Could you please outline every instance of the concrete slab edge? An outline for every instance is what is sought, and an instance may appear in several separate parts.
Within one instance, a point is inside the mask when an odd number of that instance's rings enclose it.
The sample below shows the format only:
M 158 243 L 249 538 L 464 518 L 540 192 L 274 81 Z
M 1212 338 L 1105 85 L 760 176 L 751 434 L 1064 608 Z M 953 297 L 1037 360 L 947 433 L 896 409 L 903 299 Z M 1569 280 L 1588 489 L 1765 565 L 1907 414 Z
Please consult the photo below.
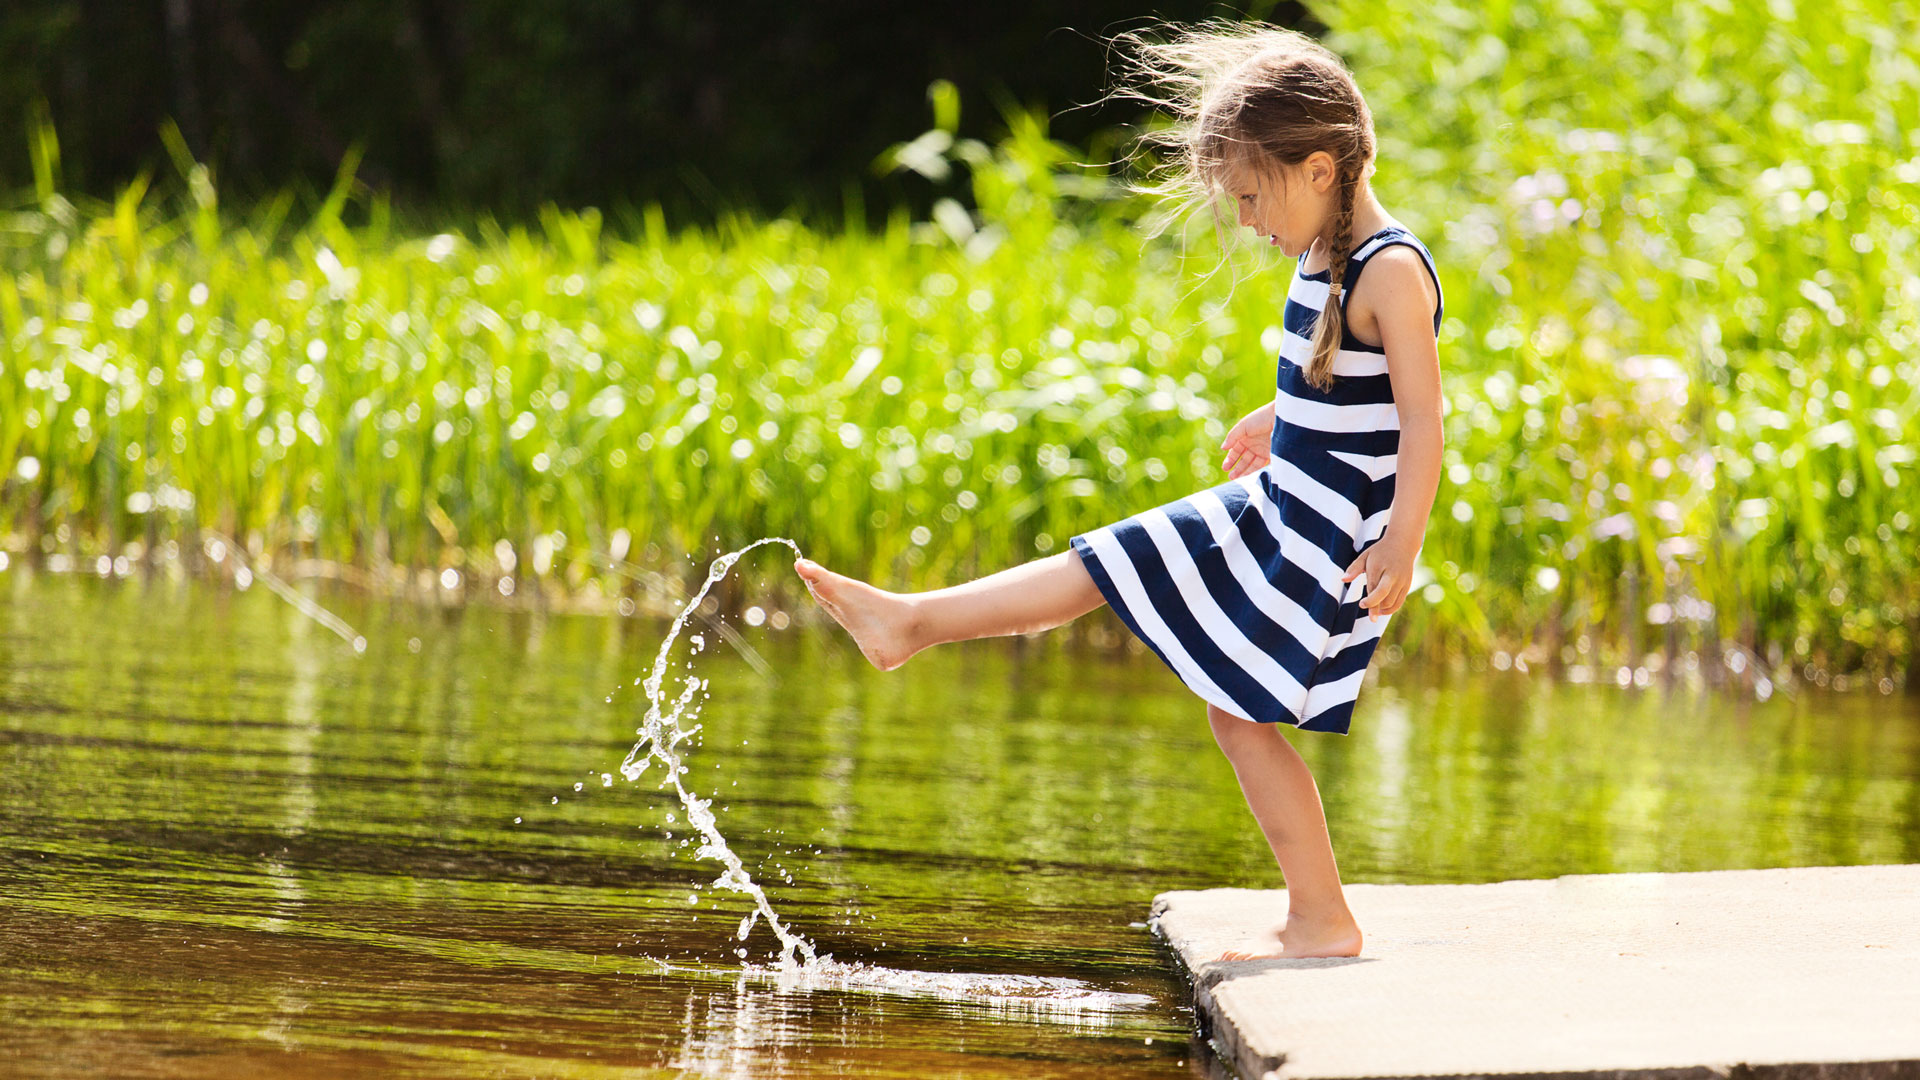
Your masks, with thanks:
M 1286 1055 L 1266 1055 L 1251 1046 L 1242 1038 L 1236 1025 L 1223 1012 L 1211 991 L 1222 976 L 1216 965 L 1204 965 L 1198 970 L 1190 966 L 1184 953 L 1163 926 L 1161 918 L 1170 900 L 1169 894 L 1160 894 L 1152 902 L 1148 925 L 1186 980 L 1192 993 L 1199 1040 L 1209 1048 L 1225 1076 L 1248 1080 L 1260 1080 L 1282 1068 Z
M 1445 1080 L 1920 1080 L 1920 1060 L 1905 1059 L 1880 1061 L 1735 1064 L 1633 1069 L 1611 1069 L 1584 1071 L 1448 1074 Z M 1218 1080 L 1310 1080 L 1286 1072 L 1286 1054 L 1266 1054 L 1249 1045 L 1211 992 L 1227 973 L 1216 964 L 1204 964 L 1196 971 L 1161 923 L 1170 894 L 1160 894 L 1153 900 L 1147 924 L 1188 983 L 1193 996 L 1198 1038 L 1215 1055 L 1211 1070 Z M 1361 1080 L 1436 1080 L 1434 1075 L 1368 1077 Z

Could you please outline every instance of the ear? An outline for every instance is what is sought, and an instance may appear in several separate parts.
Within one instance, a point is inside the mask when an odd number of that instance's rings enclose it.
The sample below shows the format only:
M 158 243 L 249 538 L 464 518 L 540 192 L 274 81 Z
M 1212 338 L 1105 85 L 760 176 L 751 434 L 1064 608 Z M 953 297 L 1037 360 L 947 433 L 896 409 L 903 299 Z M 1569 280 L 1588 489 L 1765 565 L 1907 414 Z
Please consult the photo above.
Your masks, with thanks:
M 1325 194 L 1332 188 L 1338 175 L 1337 164 L 1331 155 L 1322 149 L 1311 153 L 1302 164 L 1304 174 L 1315 192 Z

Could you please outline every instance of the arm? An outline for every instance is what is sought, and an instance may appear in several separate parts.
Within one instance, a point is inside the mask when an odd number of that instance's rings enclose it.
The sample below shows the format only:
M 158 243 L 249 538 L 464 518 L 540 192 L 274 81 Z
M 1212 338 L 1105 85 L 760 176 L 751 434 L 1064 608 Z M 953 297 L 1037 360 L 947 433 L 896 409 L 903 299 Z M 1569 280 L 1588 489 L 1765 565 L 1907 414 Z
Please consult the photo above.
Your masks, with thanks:
M 1387 532 L 1348 567 L 1347 581 L 1364 571 L 1368 577 L 1367 594 L 1359 603 L 1375 617 L 1398 611 L 1410 585 L 1414 562 L 1423 542 L 1440 478 L 1442 451 L 1441 380 L 1433 318 L 1438 299 L 1437 288 L 1418 252 L 1398 244 L 1375 254 L 1349 305 L 1365 303 L 1378 326 L 1401 427 L 1396 464 L 1394 499 Z

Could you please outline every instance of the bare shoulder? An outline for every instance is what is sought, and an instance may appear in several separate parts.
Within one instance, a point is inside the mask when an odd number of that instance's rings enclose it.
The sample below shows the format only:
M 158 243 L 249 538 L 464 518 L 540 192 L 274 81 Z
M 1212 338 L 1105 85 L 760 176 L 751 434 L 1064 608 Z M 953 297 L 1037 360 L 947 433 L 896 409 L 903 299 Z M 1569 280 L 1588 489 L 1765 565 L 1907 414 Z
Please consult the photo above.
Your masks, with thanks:
M 1427 317 L 1431 318 L 1438 295 L 1431 276 L 1420 253 L 1407 244 L 1391 244 L 1372 253 L 1354 289 L 1353 303 L 1361 303 L 1370 299 L 1377 310 L 1384 305 L 1396 306 L 1411 302 L 1416 311 L 1421 310 L 1420 299 L 1425 301 L 1424 310 Z
M 1439 299 L 1437 287 L 1420 253 L 1407 244 L 1391 244 L 1372 253 L 1347 305 L 1354 335 L 1367 344 L 1378 346 L 1384 340 L 1383 324 L 1422 325 L 1431 336 L 1433 318 Z

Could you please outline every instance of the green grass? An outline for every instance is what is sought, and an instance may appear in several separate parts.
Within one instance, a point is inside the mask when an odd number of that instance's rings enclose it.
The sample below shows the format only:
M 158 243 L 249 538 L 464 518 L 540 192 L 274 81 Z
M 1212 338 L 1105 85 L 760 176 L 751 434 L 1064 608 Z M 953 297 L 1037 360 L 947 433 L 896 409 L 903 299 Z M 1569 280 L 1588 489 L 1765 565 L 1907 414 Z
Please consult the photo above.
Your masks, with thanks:
M 37 184 L 0 223 L 0 462 L 12 463 L 0 500 L 12 550 L 140 555 L 169 541 L 193 549 L 203 528 L 241 538 L 275 565 L 312 557 L 387 576 L 459 567 L 478 591 L 511 568 L 521 587 L 592 594 L 632 587 L 587 556 L 598 551 L 687 582 L 709 554 L 778 533 L 828 564 L 899 589 L 947 583 L 1062 548 L 1068 536 L 1216 482 L 1223 425 L 1270 396 L 1284 263 L 1252 253 L 1230 293 L 1208 227 L 1146 243 L 1135 224 L 1145 209 L 1048 137 L 1039 117 L 1015 115 L 1001 144 L 949 147 L 979 206 L 863 234 L 733 216 L 711 230 L 667 231 L 657 215 L 608 224 L 595 209 L 548 209 L 537 228 L 401 222 L 343 174 L 330 200 L 294 224 L 287 197 L 234 214 L 182 152 L 177 196 L 134 183 L 109 206 L 63 199 L 50 131 L 35 148 Z M 1371 100 L 1380 137 L 1380 198 L 1435 248 L 1448 301 L 1441 351 L 1448 399 L 1446 469 L 1398 641 L 1423 653 L 1539 646 L 1634 664 L 1644 650 L 1738 642 L 1773 662 L 1896 678 L 1920 656 L 1916 553 L 1920 206 L 1920 18 L 1909 4 L 1746 5 L 1430 5 L 1372 0 L 1321 9 Z

